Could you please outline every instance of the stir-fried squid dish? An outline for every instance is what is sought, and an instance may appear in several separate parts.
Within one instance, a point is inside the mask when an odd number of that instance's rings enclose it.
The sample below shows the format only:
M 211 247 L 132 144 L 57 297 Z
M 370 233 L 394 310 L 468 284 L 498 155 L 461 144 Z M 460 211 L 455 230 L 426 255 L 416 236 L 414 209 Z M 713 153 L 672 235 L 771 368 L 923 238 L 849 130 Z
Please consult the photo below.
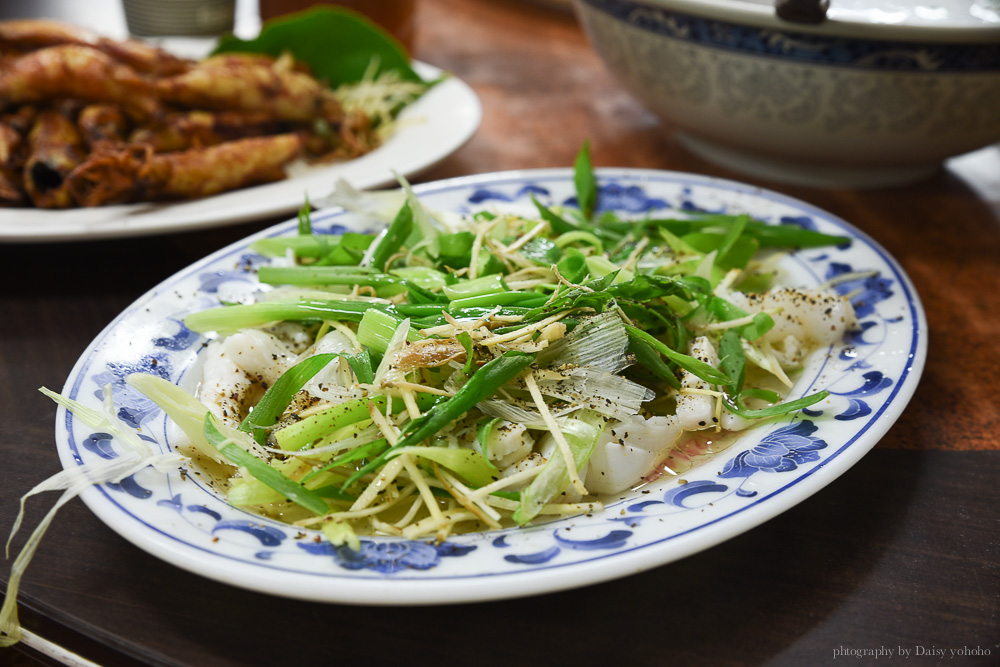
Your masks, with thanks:
M 669 463 L 691 437 L 723 442 L 734 433 L 825 399 L 825 391 L 782 403 L 781 393 L 808 355 L 837 341 L 855 320 L 849 300 L 830 291 L 769 287 L 784 250 L 846 241 L 791 225 L 769 225 L 742 215 L 700 215 L 630 220 L 595 211 L 596 188 L 585 150 L 576 165 L 580 208 L 542 205 L 531 216 L 493 210 L 463 216 L 426 209 L 409 189 L 369 197 L 402 205 L 380 234 L 315 235 L 304 211 L 298 236 L 262 239 L 252 249 L 275 258 L 257 270 L 261 287 L 252 303 L 232 304 L 190 314 L 185 326 L 209 335 L 197 399 L 165 379 L 133 374 L 128 381 L 161 406 L 192 442 L 189 453 L 215 480 L 231 504 L 324 533 L 335 544 L 357 544 L 357 534 L 376 534 L 442 540 L 456 532 L 494 529 L 602 509 L 602 499 L 678 471 Z M 342 192 L 348 207 L 359 200 Z
M 247 53 L 221 53 L 199 61 L 180 58 L 137 40 L 116 41 L 51 20 L 0 21 L 0 206 L 71 207 L 196 198 L 286 178 L 286 166 L 298 159 L 321 163 L 351 159 L 377 148 L 392 128 L 385 120 L 402 104 L 419 96 L 426 86 L 414 82 L 381 81 L 377 94 L 357 95 L 357 84 L 333 89 L 311 75 L 305 65 L 287 54 L 277 57 Z

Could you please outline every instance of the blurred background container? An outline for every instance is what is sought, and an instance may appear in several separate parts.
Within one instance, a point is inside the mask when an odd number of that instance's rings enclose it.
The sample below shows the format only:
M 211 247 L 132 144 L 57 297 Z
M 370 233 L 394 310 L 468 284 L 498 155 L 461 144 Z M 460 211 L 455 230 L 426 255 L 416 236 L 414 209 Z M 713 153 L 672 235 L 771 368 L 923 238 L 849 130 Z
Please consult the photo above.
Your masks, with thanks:
M 179 36 L 213 36 L 231 32 L 234 28 L 236 0 L 122 0 L 128 31 L 133 36 L 146 37 L 172 35 Z

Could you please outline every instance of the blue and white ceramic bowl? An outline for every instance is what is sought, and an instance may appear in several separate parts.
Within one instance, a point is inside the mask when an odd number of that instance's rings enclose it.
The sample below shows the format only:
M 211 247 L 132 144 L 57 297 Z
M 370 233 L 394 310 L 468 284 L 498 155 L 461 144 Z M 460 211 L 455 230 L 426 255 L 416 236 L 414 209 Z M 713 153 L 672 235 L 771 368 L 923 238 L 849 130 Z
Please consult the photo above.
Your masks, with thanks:
M 820 186 L 878 187 L 916 180 L 936 171 L 944 159 L 1000 141 L 1000 4 L 993 0 L 831 0 L 825 19 L 813 24 L 786 21 L 777 16 L 774 0 L 575 0 L 578 14 L 597 53 L 616 77 L 643 103 L 675 127 L 682 142 L 701 157 L 735 170 L 774 180 Z

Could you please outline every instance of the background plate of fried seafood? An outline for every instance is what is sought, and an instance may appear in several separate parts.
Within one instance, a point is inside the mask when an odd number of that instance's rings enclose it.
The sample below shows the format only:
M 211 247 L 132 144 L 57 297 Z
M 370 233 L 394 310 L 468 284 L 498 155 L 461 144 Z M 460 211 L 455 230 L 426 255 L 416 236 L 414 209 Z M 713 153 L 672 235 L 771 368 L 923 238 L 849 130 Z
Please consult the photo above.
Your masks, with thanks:
M 340 178 L 357 188 L 383 186 L 431 166 L 460 147 L 478 128 L 482 112 L 477 96 L 466 84 L 425 63 L 414 63 L 413 68 L 426 81 L 442 80 L 404 108 L 384 141 L 366 115 L 343 106 L 330 90 L 291 58 L 229 52 L 202 59 L 182 58 L 143 42 L 111 40 L 68 25 L 44 21 L 0 22 L 0 241 L 67 241 L 157 233 L 233 223 L 288 213 L 329 193 Z
M 147 468 L 117 484 L 92 485 L 81 496 L 109 527 L 141 548 L 181 568 L 240 587 L 292 598 L 364 604 L 431 604 L 509 598 L 575 587 L 628 575 L 691 555 L 754 527 L 810 497 L 857 462 L 893 424 L 910 400 L 922 371 L 927 348 L 925 315 L 912 284 L 897 263 L 876 243 L 848 223 L 800 201 L 748 185 L 680 173 L 644 170 L 598 169 L 601 205 L 624 214 L 667 216 L 693 210 L 751 214 L 769 223 L 798 225 L 852 239 L 844 245 L 792 252 L 778 262 L 778 284 L 808 289 L 834 279 L 834 289 L 852 299 L 859 322 L 843 341 L 810 356 L 788 399 L 827 389 L 829 397 L 805 410 L 758 425 L 727 446 L 700 437 L 669 453 L 669 463 L 681 474 L 651 476 L 639 488 L 602 499 L 605 509 L 525 527 L 450 536 L 444 543 L 388 537 L 362 537 L 360 551 L 332 546 L 320 532 L 285 524 L 231 507 L 213 490 L 208 476 L 192 468 L 162 472 Z M 256 268 L 270 261 L 248 249 L 256 239 L 297 233 L 294 219 L 224 249 L 166 280 L 114 320 L 79 359 L 62 393 L 98 410 L 103 387 L 110 386 L 117 413 L 161 453 L 181 442 L 159 409 L 124 382 L 131 372 L 155 373 L 190 390 L 196 383 L 205 340 L 183 327 L 183 318 L 192 312 L 249 296 L 257 287 Z M 483 175 L 421 185 L 416 188 L 427 208 L 462 212 L 499 208 L 530 211 L 532 195 L 547 205 L 564 204 L 575 195 L 572 170 L 541 170 Z M 119 443 L 59 409 L 56 422 L 56 445 L 64 468 L 119 457 Z M 314 213 L 313 228 L 322 233 L 372 229 L 372 222 L 338 209 Z

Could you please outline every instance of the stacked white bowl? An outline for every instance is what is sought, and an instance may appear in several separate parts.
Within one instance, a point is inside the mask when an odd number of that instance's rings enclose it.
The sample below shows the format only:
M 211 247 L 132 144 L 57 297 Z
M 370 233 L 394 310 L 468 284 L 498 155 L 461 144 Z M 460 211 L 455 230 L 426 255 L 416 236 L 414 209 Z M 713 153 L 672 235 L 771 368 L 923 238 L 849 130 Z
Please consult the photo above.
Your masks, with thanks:
M 804 8 L 807 23 L 780 18 L 772 0 L 576 0 L 577 11 L 593 45 L 608 67 L 641 102 L 670 122 L 686 147 L 709 161 L 768 179 L 815 186 L 879 187 L 917 180 L 938 169 L 944 159 L 1000 141 L 1000 0 L 831 0 L 828 7 L 819 0 L 778 0 Z

